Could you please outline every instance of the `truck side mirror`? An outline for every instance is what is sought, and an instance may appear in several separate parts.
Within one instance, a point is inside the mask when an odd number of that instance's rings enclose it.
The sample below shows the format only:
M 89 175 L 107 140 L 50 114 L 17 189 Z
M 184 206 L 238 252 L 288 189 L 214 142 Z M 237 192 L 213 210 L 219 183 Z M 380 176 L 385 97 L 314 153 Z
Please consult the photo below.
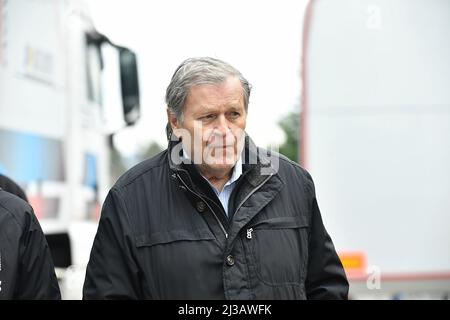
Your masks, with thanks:
M 140 118 L 140 102 L 137 63 L 136 54 L 130 50 L 123 47 L 119 49 L 120 61 L 120 70 L 121 86 L 123 106 L 124 119 L 127 125 L 132 125 Z

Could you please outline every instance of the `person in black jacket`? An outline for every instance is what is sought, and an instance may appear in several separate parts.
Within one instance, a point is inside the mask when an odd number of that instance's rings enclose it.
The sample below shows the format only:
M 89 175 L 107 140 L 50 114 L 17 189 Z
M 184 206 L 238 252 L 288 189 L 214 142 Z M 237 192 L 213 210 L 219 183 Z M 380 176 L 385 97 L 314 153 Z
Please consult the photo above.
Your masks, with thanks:
M 56 300 L 61 299 L 60 291 L 57 280 L 50 252 L 44 235 L 32 208 L 28 203 L 16 196 L 0 188 L 0 300 L 12 299 L 31 300 L 37 299 Z
M 27 202 L 28 202 L 28 199 L 23 189 L 14 181 L 8 177 L 4 175 L 0 174 L 0 188 L 1 188 L 6 191 L 15 195 Z
M 348 283 L 341 263 L 322 221 L 311 176 L 297 164 L 283 156 L 257 148 L 245 131 L 250 93 L 250 85 L 240 72 L 223 61 L 208 57 L 186 59 L 175 72 L 166 92 L 169 148 L 156 156 L 139 164 L 124 174 L 111 189 L 105 201 L 87 269 L 83 292 L 84 299 L 347 299 Z

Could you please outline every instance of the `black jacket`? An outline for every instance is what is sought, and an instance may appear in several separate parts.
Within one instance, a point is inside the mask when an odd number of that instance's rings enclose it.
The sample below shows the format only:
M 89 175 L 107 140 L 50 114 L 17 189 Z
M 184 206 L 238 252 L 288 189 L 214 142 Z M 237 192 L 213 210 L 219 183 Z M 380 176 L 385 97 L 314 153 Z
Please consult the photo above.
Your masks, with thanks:
M 0 189 L 0 293 L 0 299 L 61 299 L 60 292 L 50 252 L 44 235 L 37 219 L 34 214 L 32 207 L 26 202 L 14 195 Z
M 297 164 L 281 156 L 266 157 L 248 138 L 243 155 L 244 160 L 258 159 L 251 164 L 243 164 L 243 173 L 231 195 L 228 219 L 214 193 L 192 164 L 178 164 L 177 152 L 173 152 L 173 146 L 150 160 L 145 161 L 125 173 L 110 191 L 104 204 L 96 237 L 92 249 L 83 290 L 84 299 L 124 298 L 143 299 L 346 299 L 348 292 L 348 282 L 331 240 L 324 227 L 316 200 L 313 182 L 309 174 Z

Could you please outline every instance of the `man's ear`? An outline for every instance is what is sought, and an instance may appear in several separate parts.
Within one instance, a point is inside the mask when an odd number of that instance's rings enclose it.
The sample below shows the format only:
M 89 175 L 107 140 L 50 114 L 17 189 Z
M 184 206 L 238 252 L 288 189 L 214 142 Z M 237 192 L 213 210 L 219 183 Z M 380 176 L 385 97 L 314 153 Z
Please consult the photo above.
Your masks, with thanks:
M 167 109 L 167 113 L 168 123 L 174 135 L 180 138 L 179 129 L 182 128 L 180 123 L 175 114 L 168 108 Z

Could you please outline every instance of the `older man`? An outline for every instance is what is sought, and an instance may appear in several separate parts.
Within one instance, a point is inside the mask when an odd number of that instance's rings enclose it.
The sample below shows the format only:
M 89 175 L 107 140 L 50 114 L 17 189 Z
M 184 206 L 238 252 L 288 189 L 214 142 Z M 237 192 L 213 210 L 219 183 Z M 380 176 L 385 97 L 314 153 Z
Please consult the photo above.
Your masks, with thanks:
M 122 298 L 143 299 L 343 299 L 347 297 L 348 285 L 343 269 L 330 238 L 323 225 L 310 175 L 297 164 L 284 157 L 268 153 L 256 147 L 245 132 L 250 92 L 250 85 L 240 72 L 225 62 L 211 58 L 193 58 L 183 62 L 175 72 L 166 92 L 169 146 L 167 150 L 131 169 L 123 175 L 111 190 L 105 202 L 87 270 L 84 288 L 84 299 Z

